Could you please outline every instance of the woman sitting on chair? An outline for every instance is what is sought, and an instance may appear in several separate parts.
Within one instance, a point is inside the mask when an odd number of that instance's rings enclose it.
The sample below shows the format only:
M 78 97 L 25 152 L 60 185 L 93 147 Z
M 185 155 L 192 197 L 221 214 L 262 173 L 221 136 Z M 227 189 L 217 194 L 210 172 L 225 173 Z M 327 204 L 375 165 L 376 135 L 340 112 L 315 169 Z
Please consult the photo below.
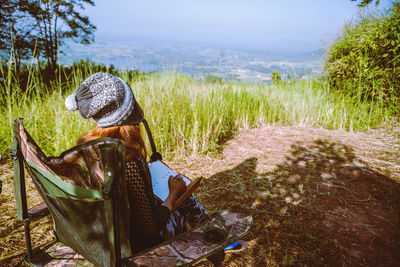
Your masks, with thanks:
M 143 121 L 143 111 L 136 101 L 129 85 L 121 79 L 106 73 L 96 73 L 85 80 L 79 87 L 76 93 L 68 96 L 65 103 L 70 111 L 79 110 L 82 117 L 86 119 L 91 118 L 96 122 L 97 126 L 79 139 L 78 144 L 91 140 L 103 137 L 119 138 L 126 144 L 126 174 L 130 206 L 131 228 L 131 245 L 134 253 L 154 246 L 186 231 L 186 221 L 193 226 L 207 218 L 208 215 L 193 195 L 188 198 L 175 210 L 171 212 L 173 205 L 186 188 L 186 183 L 178 176 L 168 178 L 168 184 L 170 191 L 168 197 L 161 203 L 154 198 L 150 173 L 146 160 L 146 151 L 139 124 Z

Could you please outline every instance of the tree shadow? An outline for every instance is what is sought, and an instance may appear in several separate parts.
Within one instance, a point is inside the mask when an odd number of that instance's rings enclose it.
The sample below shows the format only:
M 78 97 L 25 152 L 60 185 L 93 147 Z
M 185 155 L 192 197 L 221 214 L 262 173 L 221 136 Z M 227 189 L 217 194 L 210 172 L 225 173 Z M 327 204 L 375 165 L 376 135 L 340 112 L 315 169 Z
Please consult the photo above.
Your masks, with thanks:
M 231 255 L 226 261 L 227 264 L 240 265 L 326 265 L 330 266 L 345 265 L 400 266 L 400 260 L 400 218 L 400 186 L 388 177 L 363 165 L 355 163 L 356 157 L 351 146 L 325 140 L 318 140 L 311 142 L 302 142 L 294 143 L 284 162 L 278 165 L 271 171 L 260 173 L 256 171 L 258 160 L 254 157 L 248 158 L 233 169 L 217 173 L 206 180 L 199 190 L 199 199 L 208 210 L 234 209 L 249 212 L 255 217 L 253 227 L 246 239 L 250 244 L 249 248 L 241 253 Z

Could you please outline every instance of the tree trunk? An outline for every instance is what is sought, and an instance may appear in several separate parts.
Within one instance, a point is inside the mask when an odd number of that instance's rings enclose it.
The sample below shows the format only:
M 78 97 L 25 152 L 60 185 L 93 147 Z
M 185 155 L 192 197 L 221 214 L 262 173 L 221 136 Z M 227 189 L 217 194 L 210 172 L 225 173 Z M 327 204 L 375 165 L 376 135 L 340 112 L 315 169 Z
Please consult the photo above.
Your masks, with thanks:
M 15 57 L 16 73 L 19 74 L 21 69 L 21 54 L 22 52 L 18 50 L 16 50 Z
M 57 28 L 57 22 L 58 18 L 56 14 L 55 16 L 54 23 L 54 30 L 53 47 L 53 67 L 54 71 L 58 66 L 57 64 L 58 58 L 58 53 L 57 55 L 58 47 L 58 42 L 57 33 L 58 35 Z
M 45 36 L 44 40 L 45 52 L 45 57 L 47 61 L 47 66 L 50 67 L 51 61 L 51 46 L 50 48 L 51 42 L 51 32 L 50 13 L 49 4 L 47 1 L 46 6 L 46 12 L 44 20 L 43 19 L 44 24 Z

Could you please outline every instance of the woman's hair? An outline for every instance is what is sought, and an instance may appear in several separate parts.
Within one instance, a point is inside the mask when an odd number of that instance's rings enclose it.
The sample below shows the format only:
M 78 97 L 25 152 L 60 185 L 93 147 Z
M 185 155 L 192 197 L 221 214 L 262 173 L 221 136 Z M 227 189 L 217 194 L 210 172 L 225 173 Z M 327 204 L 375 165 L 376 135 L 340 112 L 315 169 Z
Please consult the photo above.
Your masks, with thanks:
M 121 140 L 125 143 L 126 148 L 126 160 L 130 160 L 136 156 L 141 155 L 146 159 L 147 154 L 143 138 L 142 137 L 140 127 L 139 125 L 126 125 L 122 126 L 117 126 L 105 128 L 101 129 L 101 128 L 97 126 L 92 130 L 85 134 L 79 138 L 78 143 L 79 144 L 92 140 L 99 138 L 106 137 L 117 138 Z

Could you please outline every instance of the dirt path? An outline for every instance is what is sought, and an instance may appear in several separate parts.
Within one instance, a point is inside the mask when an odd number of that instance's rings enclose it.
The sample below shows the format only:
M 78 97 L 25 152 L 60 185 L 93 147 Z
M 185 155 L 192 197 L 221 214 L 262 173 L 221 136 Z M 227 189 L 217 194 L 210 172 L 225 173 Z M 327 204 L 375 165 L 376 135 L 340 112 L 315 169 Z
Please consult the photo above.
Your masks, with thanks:
M 193 157 L 179 160 L 169 164 L 193 177 L 204 175 L 207 180 L 196 194 L 210 212 L 226 208 L 231 208 L 250 212 L 255 218 L 254 228 L 247 239 L 251 247 L 239 254 L 227 257 L 224 265 L 231 266 L 300 265 L 319 266 L 323 265 L 334 266 L 400 266 L 400 186 L 395 180 L 400 181 L 400 144 L 399 140 L 380 131 L 365 133 L 354 133 L 308 128 L 291 127 L 258 129 L 242 131 L 225 145 L 222 158 Z
M 203 176 L 206 180 L 195 194 L 210 212 L 229 208 L 250 212 L 254 217 L 254 227 L 246 238 L 250 247 L 237 254 L 227 255 L 224 266 L 276 266 L 289 265 L 400 266 L 400 260 L 400 204 L 400 186 L 395 180 L 400 181 L 400 140 L 381 131 L 374 131 L 367 133 L 353 133 L 310 128 L 290 127 L 241 130 L 233 139 L 228 142 L 219 158 L 198 156 L 176 159 L 168 164 L 190 177 Z M 3 165 L 0 171 L 0 179 L 4 181 L 3 192 L 0 196 L 0 206 L 2 213 L 0 217 L 0 253 L 2 257 L 21 251 L 23 243 L 22 225 L 12 219 L 14 212 L 12 197 L 11 165 Z M 34 238 L 35 242 L 50 238 L 48 219 L 33 229 L 35 233 Z M 19 264 L 21 257 L 16 257 L 12 263 Z M 204 260 L 197 265 L 209 265 Z M 32 196 L 34 202 L 39 200 Z

